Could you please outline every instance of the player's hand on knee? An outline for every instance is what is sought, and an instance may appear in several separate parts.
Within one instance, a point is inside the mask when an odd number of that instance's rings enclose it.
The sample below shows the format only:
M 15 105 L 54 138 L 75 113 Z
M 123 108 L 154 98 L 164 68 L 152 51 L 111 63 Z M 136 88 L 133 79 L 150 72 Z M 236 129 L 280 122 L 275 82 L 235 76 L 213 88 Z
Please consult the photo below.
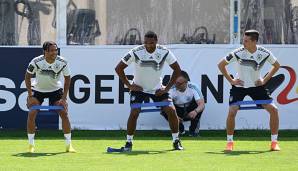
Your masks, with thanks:
M 189 111 L 188 117 L 192 119 L 193 119 L 197 116 L 197 112 L 194 110 L 190 112 Z
M 131 91 L 143 91 L 143 88 L 140 86 L 136 84 L 132 84 L 128 87 L 130 90 Z
M 27 99 L 27 104 L 26 104 L 28 109 L 33 106 L 35 105 L 39 105 L 39 101 L 34 97 L 32 96 L 28 96 Z

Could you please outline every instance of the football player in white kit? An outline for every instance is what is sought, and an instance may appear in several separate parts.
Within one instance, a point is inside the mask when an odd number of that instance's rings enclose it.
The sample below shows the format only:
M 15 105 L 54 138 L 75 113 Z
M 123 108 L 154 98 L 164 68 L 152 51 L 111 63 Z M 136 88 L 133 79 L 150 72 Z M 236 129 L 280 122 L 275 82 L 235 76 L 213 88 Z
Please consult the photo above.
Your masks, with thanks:
M 51 41 L 46 41 L 43 45 L 44 54 L 34 58 L 29 64 L 25 75 L 25 79 L 26 87 L 28 92 L 27 105 L 29 109 L 34 105 L 41 105 L 46 97 L 49 99 L 49 105 L 59 105 L 65 108 L 62 110 L 57 110 L 58 113 L 62 121 L 62 127 L 64 134 L 66 145 L 66 152 L 75 152 L 75 150 L 72 146 L 71 141 L 71 129 L 70 122 L 68 117 L 67 100 L 67 96 L 70 84 L 70 72 L 69 68 L 68 63 L 64 57 L 58 56 L 58 48 L 56 43 Z M 33 153 L 35 150 L 34 142 L 35 130 L 35 120 L 38 110 L 29 110 L 28 114 L 27 125 L 27 129 L 29 144 L 29 152 Z M 64 86 L 62 89 L 62 84 L 60 80 L 61 75 L 65 76 L 64 77 Z M 34 74 L 35 76 L 34 80 L 31 84 L 31 79 Z
M 246 95 L 250 96 L 254 100 L 267 100 L 272 99 L 270 96 L 270 92 L 264 86 L 270 79 L 278 70 L 280 66 L 279 62 L 277 60 L 271 52 L 263 47 L 257 45 L 258 38 L 259 36 L 259 32 L 255 30 L 248 30 L 244 32 L 243 41 L 243 46 L 235 50 L 230 53 L 224 58 L 219 62 L 218 67 L 221 72 L 230 83 L 232 87 L 230 91 L 230 95 L 229 104 L 239 101 L 243 101 L 243 100 Z M 278 110 L 273 102 L 270 104 L 263 104 L 262 106 L 269 112 L 270 116 L 271 141 L 271 145 L 270 149 L 273 151 L 278 151 L 280 150 L 279 146 L 277 142 L 278 135 L 279 121 Z M 235 119 L 239 106 L 235 105 L 231 105 L 229 108 L 229 111 L 226 123 L 227 135 L 227 140 L 226 151 L 232 151 L 234 147 L 233 137 L 235 125 Z M 236 64 L 236 68 L 237 74 L 235 78 L 232 78 L 226 68 L 225 66 L 233 62 L 237 63 Z M 260 69 L 264 66 L 265 62 L 269 62 L 272 66 L 272 67 L 268 74 L 263 78 L 261 77 L 260 73 Z
M 115 69 L 118 75 L 121 80 L 130 90 L 130 102 L 131 104 L 144 102 L 145 99 L 150 98 L 155 102 L 168 101 L 172 101 L 169 96 L 168 92 L 172 86 L 179 75 L 181 70 L 176 58 L 172 52 L 163 46 L 157 44 L 158 39 L 156 33 L 149 31 L 144 35 L 144 45 L 139 46 L 134 48 L 127 53 L 118 64 Z M 161 108 L 168 115 L 170 128 L 171 128 L 173 140 L 173 146 L 175 150 L 183 150 L 179 137 L 178 127 L 179 127 L 177 114 L 173 105 L 167 106 Z M 127 124 L 127 140 L 123 150 L 128 151 L 132 151 L 132 146 L 133 136 L 135 132 L 136 128 L 137 120 L 140 112 L 140 108 L 134 108 L 136 109 L 131 109 Z M 164 88 L 162 85 L 161 76 L 163 67 L 165 66 L 166 62 L 173 70 L 172 76 L 168 84 Z M 130 63 L 134 63 L 134 76 L 133 83 L 129 82 L 125 74 L 124 70 Z
M 169 94 L 173 101 L 174 105 L 176 109 L 176 112 L 179 118 L 179 129 L 180 135 L 185 133 L 184 124 L 183 126 L 183 121 L 191 121 L 191 123 L 189 129 L 189 136 L 191 136 L 195 137 L 199 135 L 200 121 L 201 116 L 205 107 L 204 97 L 199 89 L 198 85 L 197 85 L 190 81 L 190 80 L 189 76 L 187 72 L 182 70 L 180 75 L 177 79 L 174 86 L 170 89 Z M 167 115 L 163 112 L 160 113 L 168 120 Z

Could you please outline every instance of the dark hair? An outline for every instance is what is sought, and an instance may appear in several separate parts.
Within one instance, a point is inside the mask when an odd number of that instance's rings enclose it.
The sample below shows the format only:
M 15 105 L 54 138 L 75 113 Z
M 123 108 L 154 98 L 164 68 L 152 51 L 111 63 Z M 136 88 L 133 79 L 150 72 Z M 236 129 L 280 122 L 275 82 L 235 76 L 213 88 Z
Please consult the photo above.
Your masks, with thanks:
M 245 34 L 245 35 L 250 37 L 252 41 L 254 41 L 258 42 L 259 36 L 259 32 L 256 30 L 246 30 L 244 34 Z
M 157 40 L 157 34 L 156 33 L 152 31 L 148 31 L 148 33 L 147 31 L 144 37 L 149 38 L 153 38 Z
M 58 48 L 57 44 L 55 42 L 51 41 L 46 41 L 43 43 L 43 47 L 42 47 L 44 51 L 49 51 L 50 46 L 54 45 Z
M 180 76 L 184 77 L 187 81 L 190 81 L 190 78 L 187 72 L 183 70 L 181 70 Z

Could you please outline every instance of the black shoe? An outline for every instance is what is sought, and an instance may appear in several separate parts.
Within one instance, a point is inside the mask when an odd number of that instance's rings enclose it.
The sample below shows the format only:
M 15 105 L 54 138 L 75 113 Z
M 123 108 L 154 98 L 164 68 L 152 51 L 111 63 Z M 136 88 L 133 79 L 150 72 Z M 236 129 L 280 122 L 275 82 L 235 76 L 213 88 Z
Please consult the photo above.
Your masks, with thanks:
M 126 142 L 125 146 L 123 147 L 123 151 L 126 152 L 131 152 L 132 150 L 132 144 L 133 146 L 132 142 Z
M 181 144 L 180 139 L 176 139 L 174 143 L 173 142 L 173 146 L 174 150 L 183 150 L 183 148 Z

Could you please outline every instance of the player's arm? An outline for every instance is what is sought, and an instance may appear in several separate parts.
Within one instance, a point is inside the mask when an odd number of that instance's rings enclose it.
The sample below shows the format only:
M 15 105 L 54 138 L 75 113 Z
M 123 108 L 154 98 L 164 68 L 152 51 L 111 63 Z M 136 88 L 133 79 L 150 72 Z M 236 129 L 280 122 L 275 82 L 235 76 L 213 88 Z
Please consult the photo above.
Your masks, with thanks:
M 67 100 L 67 98 L 68 92 L 70 87 L 71 77 L 69 74 L 68 76 L 64 76 L 64 90 L 63 88 L 64 91 L 62 96 L 62 100 Z
M 196 113 L 199 113 L 203 111 L 205 107 L 205 104 L 204 99 L 198 99 L 200 100 L 196 100 L 196 102 L 198 106 L 195 110 Z
M 25 74 L 25 82 L 28 93 L 28 97 L 32 97 L 33 95 L 31 85 L 31 79 L 33 75 L 34 74 L 31 74 L 27 72 Z
M 177 61 L 176 62 L 172 63 L 174 64 L 168 65 L 172 68 L 173 72 L 171 76 L 170 80 L 166 86 L 165 88 L 166 92 L 168 92 L 174 84 L 176 80 L 179 76 L 181 72 L 181 69 Z
M 225 58 L 224 58 L 218 63 L 218 67 L 220 71 L 224 76 L 231 84 L 232 85 L 243 85 L 243 81 L 238 79 L 234 79 L 229 75 L 231 74 L 227 71 L 226 67 L 229 63 L 227 62 Z
M 115 68 L 115 70 L 120 79 L 123 83 L 125 85 L 129 88 L 131 84 L 130 83 L 128 79 L 125 74 L 124 69 L 125 71 L 125 67 L 126 69 L 128 65 L 121 61 L 120 61 Z
M 277 71 L 279 70 L 280 66 L 279 62 L 278 61 L 274 61 L 276 62 L 272 64 L 272 67 L 268 74 L 264 77 L 263 82 L 263 84 L 266 84 Z
M 120 61 L 115 68 L 115 70 L 120 79 L 124 85 L 125 85 L 132 91 L 142 91 L 143 89 L 143 88 L 135 84 L 130 84 L 130 83 L 124 71 L 125 69 L 125 67 L 126 69 L 128 65 L 126 64 L 122 61 Z
M 218 67 L 220 71 L 229 82 L 232 83 L 233 79 L 230 75 L 226 68 L 226 67 L 228 64 L 228 63 L 224 58 L 218 63 Z
M 205 104 L 204 99 L 198 99 L 200 100 L 196 100 L 196 102 L 198 106 L 198 107 L 193 110 L 194 111 L 189 112 L 188 116 L 193 119 L 201 112 L 203 112 L 204 108 L 205 108 Z

